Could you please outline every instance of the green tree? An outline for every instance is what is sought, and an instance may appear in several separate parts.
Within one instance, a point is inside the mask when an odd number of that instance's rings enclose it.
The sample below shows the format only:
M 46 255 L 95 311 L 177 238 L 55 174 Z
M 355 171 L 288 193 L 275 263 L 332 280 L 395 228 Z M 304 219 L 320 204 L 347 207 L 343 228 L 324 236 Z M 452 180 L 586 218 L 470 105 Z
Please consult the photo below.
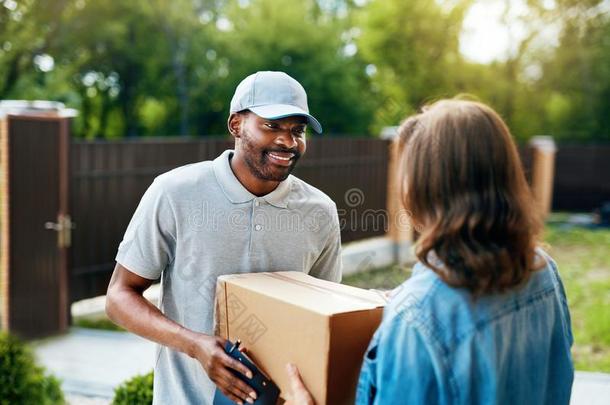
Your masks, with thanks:
M 237 83 L 256 70 L 284 70 L 300 81 L 308 91 L 310 108 L 321 120 L 327 133 L 377 133 L 382 126 L 394 125 L 425 102 L 466 92 L 492 105 L 506 119 L 514 134 L 522 141 L 537 133 L 547 133 L 566 140 L 610 139 L 610 27 L 607 0 L 527 0 L 528 13 L 515 15 L 513 2 L 504 0 L 505 12 L 501 19 L 508 28 L 516 23 L 525 28 L 526 35 L 514 37 L 511 49 L 502 59 L 489 64 L 472 63 L 463 59 L 458 48 L 464 14 L 476 0 L 372 0 L 365 2 L 350 0 L 306 0 L 286 6 L 283 0 L 197 0 L 109 2 L 100 0 L 0 0 L 0 98 L 48 99 L 62 101 L 79 110 L 76 133 L 87 138 L 106 138 L 141 135 L 204 135 L 225 133 L 229 102 Z M 547 39 L 549 27 L 560 33 L 558 44 Z
M 66 6 L 67 1 L 38 2 L 34 0 L 22 0 L 20 1 L 5 1 L 0 3 L 0 99 L 18 97 L 14 89 L 23 77 L 35 73 L 35 58 L 42 55 L 46 55 L 57 42 L 57 36 L 60 26 L 61 16 Z
M 91 2 L 76 2 L 67 10 L 62 31 L 61 43 L 56 52 L 64 57 L 74 70 L 73 84 L 82 100 L 81 110 L 83 123 L 82 132 L 88 137 L 103 137 L 109 134 L 110 117 L 120 118 L 121 123 L 115 123 L 115 130 L 129 136 L 135 136 L 142 130 L 138 115 L 138 107 L 147 88 L 146 84 L 151 76 L 158 76 L 159 65 L 154 63 L 160 49 L 153 45 L 159 43 L 160 34 L 151 17 L 152 6 L 144 1 L 117 2 L 89 1 Z M 113 116 L 115 108 L 120 113 Z
M 382 99 L 376 115 L 376 126 L 396 125 L 406 115 L 427 101 L 436 98 L 452 95 L 456 89 L 453 72 L 461 60 L 458 48 L 458 38 L 467 2 L 456 2 L 452 6 L 439 4 L 436 0 L 379 0 L 371 2 L 359 12 L 362 35 L 358 43 L 364 54 L 364 59 L 374 67 L 376 71 L 373 90 L 378 90 Z
M 232 26 L 222 36 L 225 46 L 220 56 L 226 67 L 226 85 L 223 114 L 223 129 L 231 95 L 237 83 L 249 74 L 259 70 L 282 70 L 296 78 L 307 90 L 310 109 L 322 123 L 327 133 L 342 133 L 365 134 L 370 126 L 374 105 L 369 89 L 369 80 L 365 73 L 365 65 L 360 56 L 353 37 L 357 35 L 347 13 L 328 12 L 313 0 L 290 3 L 291 7 L 285 7 L 283 0 L 256 0 L 249 3 L 230 2 L 226 10 L 226 18 Z
M 543 62 L 544 73 L 538 86 L 550 95 L 545 104 L 547 127 L 560 139 L 575 141 L 601 140 L 610 141 L 610 14 L 603 1 L 596 0 L 580 1 L 564 0 L 558 2 L 555 12 L 563 17 L 559 45 L 554 54 Z

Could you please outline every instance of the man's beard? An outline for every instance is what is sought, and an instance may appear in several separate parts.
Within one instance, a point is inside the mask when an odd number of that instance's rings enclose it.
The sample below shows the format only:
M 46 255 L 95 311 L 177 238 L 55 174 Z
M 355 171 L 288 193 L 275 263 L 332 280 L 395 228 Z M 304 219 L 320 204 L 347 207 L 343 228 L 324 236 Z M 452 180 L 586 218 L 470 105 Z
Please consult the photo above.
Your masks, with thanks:
M 283 148 L 263 149 L 258 147 L 251 141 L 252 137 L 245 129 L 241 135 L 242 149 L 244 156 L 244 161 L 250 171 L 256 178 L 267 181 L 282 181 L 286 180 L 294 168 L 301 155 L 297 149 L 287 149 Z M 286 167 L 277 166 L 270 162 L 268 152 L 280 152 L 293 153 L 294 156 L 291 160 L 291 165 Z
M 253 175 L 259 179 L 267 181 L 276 181 L 280 182 L 285 180 L 291 173 L 301 155 L 296 149 L 286 149 L 282 148 L 264 149 L 258 147 L 250 141 L 250 135 L 244 131 L 241 138 L 244 160 L 250 171 Z M 295 155 L 291 160 L 291 165 L 286 167 L 274 165 L 269 161 L 268 152 L 281 152 L 292 153 Z

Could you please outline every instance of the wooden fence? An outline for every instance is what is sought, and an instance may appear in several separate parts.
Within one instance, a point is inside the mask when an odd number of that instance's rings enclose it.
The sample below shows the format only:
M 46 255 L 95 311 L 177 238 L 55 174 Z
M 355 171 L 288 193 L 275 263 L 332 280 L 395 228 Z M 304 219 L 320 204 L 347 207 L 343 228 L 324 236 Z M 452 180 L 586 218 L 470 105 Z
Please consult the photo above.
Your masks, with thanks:
M 118 245 L 142 195 L 157 175 L 184 164 L 213 159 L 234 144 L 229 138 L 157 138 L 100 142 L 69 140 L 69 119 L 60 117 L 10 117 L 0 120 L 0 273 L 0 326 L 28 337 L 38 337 L 67 330 L 70 302 L 102 294 L 106 291 Z M 386 234 L 389 224 L 387 208 L 389 149 L 388 141 L 370 138 L 324 137 L 309 140 L 307 152 L 295 171 L 295 175 L 324 191 L 336 202 L 342 227 L 342 241 L 346 242 Z M 559 145 L 556 155 L 552 209 L 557 210 L 589 211 L 610 200 L 610 146 L 579 146 Z M 540 178 L 551 179 L 552 159 L 541 165 L 540 153 L 533 153 L 529 147 L 520 147 L 520 153 L 528 179 L 539 192 Z M 544 200 L 549 202 L 550 187 L 544 187 Z M 70 239 L 71 220 L 76 224 Z
M 116 251 L 129 221 L 143 193 L 157 175 L 184 164 L 216 158 L 223 150 L 232 147 L 232 140 L 224 138 L 185 139 L 181 138 L 152 138 L 146 139 L 94 142 L 72 140 L 69 147 L 69 203 L 72 219 L 76 225 L 72 233 L 72 245 L 69 252 L 69 302 L 105 293 L 113 267 Z M 342 225 L 342 241 L 346 242 L 385 234 L 387 227 L 387 201 L 388 141 L 368 138 L 313 138 L 308 144 L 308 150 L 295 171 L 295 175 L 326 192 L 337 204 Z M 610 199 L 610 147 L 578 146 L 560 146 L 556 156 L 553 210 L 589 210 Z M 528 147 L 521 147 L 520 152 L 528 178 L 531 180 L 532 153 Z
M 70 299 L 73 301 L 105 293 L 112 270 L 117 248 L 130 219 L 141 197 L 155 176 L 178 166 L 203 160 L 213 159 L 226 149 L 232 147 L 232 141 L 227 139 L 156 139 L 125 140 L 110 142 L 96 142 L 72 141 L 70 153 L 71 157 L 70 205 L 72 209 L 72 218 L 76 225 L 72 235 L 70 278 Z M 337 203 L 343 227 L 342 234 L 343 242 L 384 234 L 387 185 L 388 143 L 382 140 L 367 138 L 314 138 L 308 142 L 307 152 L 298 164 L 294 174 L 325 192 Z

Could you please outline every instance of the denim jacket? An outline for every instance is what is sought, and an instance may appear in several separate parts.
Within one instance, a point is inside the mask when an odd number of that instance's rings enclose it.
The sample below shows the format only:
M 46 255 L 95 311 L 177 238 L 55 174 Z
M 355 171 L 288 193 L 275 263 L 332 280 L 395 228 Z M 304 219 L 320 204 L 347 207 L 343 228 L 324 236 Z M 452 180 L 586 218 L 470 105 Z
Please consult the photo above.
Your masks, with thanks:
M 485 296 L 474 300 L 466 289 L 449 287 L 431 270 L 419 263 L 414 268 L 412 277 L 401 285 L 384 311 L 383 321 L 374 336 L 365 355 L 357 389 L 356 405 L 385 404 L 569 404 L 574 373 L 570 350 L 573 340 L 566 296 L 554 261 L 540 250 L 539 255 L 545 259 L 547 266 L 535 272 L 524 286 L 506 293 Z

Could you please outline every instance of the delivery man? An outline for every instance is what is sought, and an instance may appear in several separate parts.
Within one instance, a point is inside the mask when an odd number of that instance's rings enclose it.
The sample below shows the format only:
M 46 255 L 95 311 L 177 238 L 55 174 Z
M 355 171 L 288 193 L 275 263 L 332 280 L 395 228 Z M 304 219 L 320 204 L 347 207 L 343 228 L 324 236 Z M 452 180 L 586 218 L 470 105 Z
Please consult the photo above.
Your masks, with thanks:
M 158 343 L 159 347 L 154 372 L 154 404 L 211 404 L 216 387 L 237 403 L 253 402 L 256 395 L 250 387 L 235 377 L 229 370 L 234 369 L 248 376 L 249 370 L 225 354 L 223 348 L 225 342 L 212 334 L 215 287 L 217 277 L 224 274 L 295 270 L 338 283 L 341 279 L 340 230 L 336 206 L 324 193 L 290 174 L 306 149 L 306 126 L 321 134 L 321 124 L 309 113 L 306 92 L 298 82 L 283 72 L 257 72 L 244 79 L 238 86 L 231 102 L 227 128 L 235 140 L 235 150 L 227 150 L 215 159 L 183 166 L 158 176 L 143 196 L 127 229 L 116 256 L 116 266 L 107 291 L 106 312 L 112 321 L 132 332 Z M 161 281 L 160 309 L 143 298 L 143 292 L 159 277 Z

